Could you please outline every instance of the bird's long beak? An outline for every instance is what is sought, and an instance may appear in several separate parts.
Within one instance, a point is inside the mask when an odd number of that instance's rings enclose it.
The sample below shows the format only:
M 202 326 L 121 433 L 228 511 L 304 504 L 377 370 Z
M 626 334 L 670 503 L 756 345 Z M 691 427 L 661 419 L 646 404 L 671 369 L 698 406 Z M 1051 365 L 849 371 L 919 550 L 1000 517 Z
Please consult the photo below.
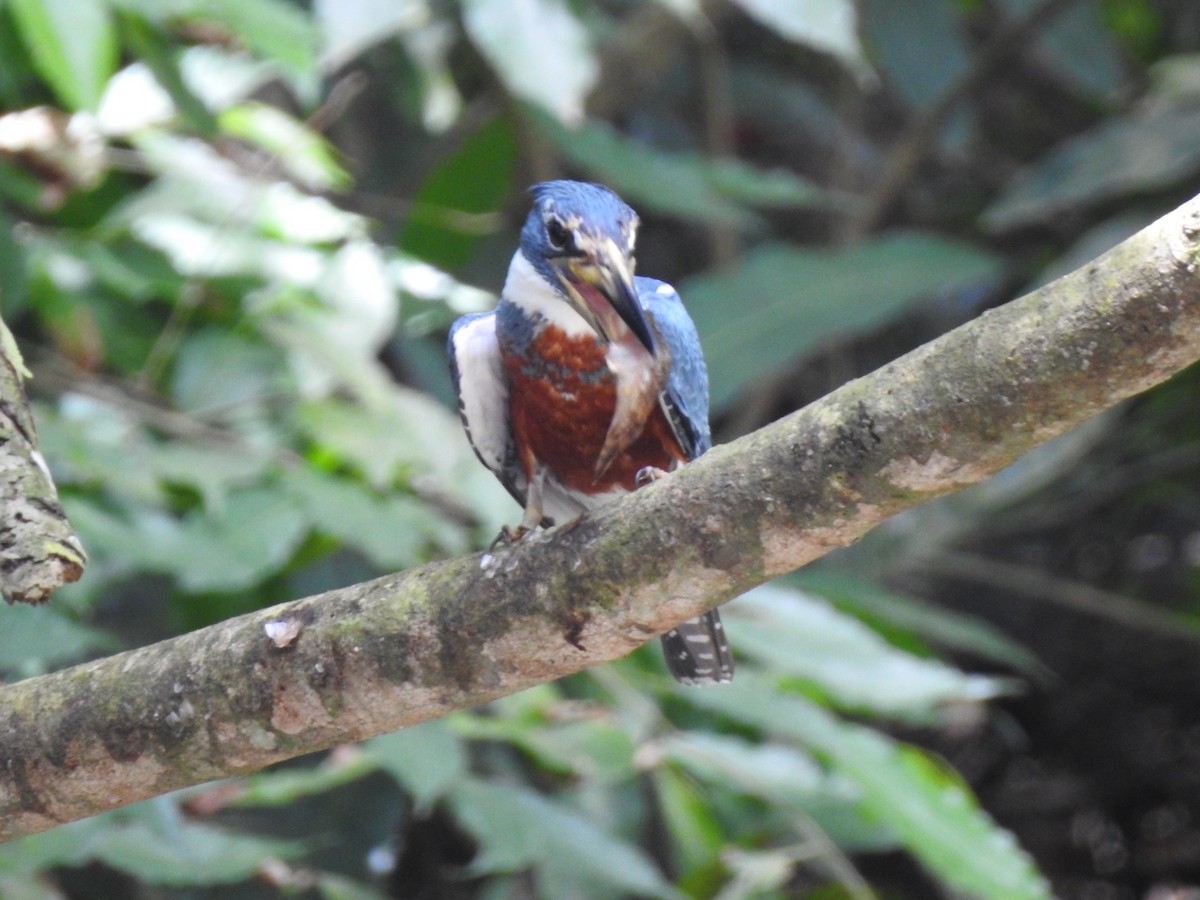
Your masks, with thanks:
M 610 342 L 619 341 L 625 332 L 631 332 L 651 354 L 655 354 L 655 343 L 638 298 L 629 257 L 610 237 L 602 237 L 594 240 L 582 234 L 576 238 L 582 253 L 562 260 L 558 270 L 574 307 L 603 338 Z

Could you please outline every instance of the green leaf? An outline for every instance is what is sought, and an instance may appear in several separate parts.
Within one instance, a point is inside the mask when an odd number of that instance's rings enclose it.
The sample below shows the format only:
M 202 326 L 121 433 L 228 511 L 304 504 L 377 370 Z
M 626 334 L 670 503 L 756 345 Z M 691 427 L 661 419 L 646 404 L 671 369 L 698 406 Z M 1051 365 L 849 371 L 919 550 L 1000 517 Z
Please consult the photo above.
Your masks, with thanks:
M 41 874 L 24 875 L 19 873 L 11 875 L 0 875 L 0 896 L 8 900 L 45 900 L 56 895 L 54 889 L 50 887 L 49 878 Z
M 484 233 L 483 225 L 502 208 L 508 196 L 516 154 L 516 134 L 510 118 L 497 116 L 467 137 L 455 152 L 438 163 L 429 174 L 413 199 L 413 207 L 399 244 L 401 251 L 445 269 L 456 269 L 467 261 L 471 251 Z
M 309 468 L 293 470 L 288 481 L 288 490 L 304 508 L 317 530 L 360 552 L 380 568 L 391 570 L 405 568 L 425 560 L 425 549 L 433 543 L 442 554 L 452 555 L 469 549 L 461 531 L 442 519 L 434 509 L 411 496 L 397 492 L 378 497 L 368 488 L 350 479 L 329 477 Z
M 1041 44 L 1039 56 L 1051 66 L 1065 74 L 1078 85 L 1105 98 L 1124 88 L 1128 76 L 1122 54 L 1113 30 L 1105 22 L 1112 3 L 1098 4 L 1070 4 L 1037 32 L 1037 41 Z M 1037 0 L 1004 0 L 1013 18 L 1026 16 L 1036 8 Z
M 822 596 L 838 607 L 865 620 L 868 624 L 889 626 L 911 632 L 946 648 L 996 662 L 1033 677 L 1049 679 L 1052 675 L 1033 653 L 984 621 L 956 613 L 918 598 L 894 594 L 869 581 L 828 566 L 808 567 L 790 577 L 805 590 Z
M 801 749 L 777 743 L 752 743 L 740 737 L 698 731 L 677 733 L 662 741 L 662 749 L 665 755 L 707 782 L 721 784 L 782 804 L 802 807 L 813 795 L 821 791 L 827 777 L 815 759 Z
M 224 412 L 236 419 L 237 407 L 250 408 L 292 388 L 286 376 L 285 358 L 279 350 L 243 334 L 222 328 L 208 328 L 194 333 L 182 344 L 177 354 L 171 384 L 172 396 L 179 409 L 194 413 Z
M 76 865 L 88 859 L 94 842 L 113 824 L 114 814 L 108 813 L 74 822 L 43 832 L 0 844 L 0 875 L 19 875 L 33 873 L 55 866 L 67 866 Z
M 466 776 L 468 769 L 468 757 L 463 742 L 444 721 L 431 721 L 372 739 L 362 745 L 363 752 L 371 762 L 392 775 L 412 796 L 419 806 L 427 808 L 447 794 Z
M 950 767 L 917 748 L 893 742 L 860 726 L 841 726 L 839 765 L 864 788 L 867 809 L 890 823 L 903 840 L 927 866 L 948 883 L 981 897 L 1029 898 L 1035 900 L 1052 897 L 1049 886 L 1010 832 L 998 827 L 978 805 L 968 786 Z
M 314 4 L 314 17 L 320 33 L 322 67 L 329 71 L 336 71 L 373 46 L 394 36 L 398 33 L 423 26 L 428 27 L 429 11 L 424 3 L 411 0 L 355 0 L 351 2 L 319 2 Z
M 617 724 L 602 717 L 577 721 L 553 722 L 553 710 L 549 709 L 532 717 L 515 716 L 497 701 L 497 716 L 457 716 L 453 725 L 457 732 L 472 739 L 500 741 L 512 744 L 528 753 L 542 769 L 586 779 L 601 784 L 616 784 L 632 778 L 635 774 L 633 741 L 628 732 Z M 525 696 L 538 689 L 521 692 Z
M 285 0 L 113 0 L 114 6 L 132 11 L 147 20 L 162 25 L 177 25 L 182 21 L 210 22 L 231 32 L 256 54 L 276 62 L 291 75 L 300 88 L 315 87 L 317 32 L 311 20 L 301 9 Z
M 871 51 L 871 59 L 880 69 L 889 89 L 916 110 L 928 109 L 938 103 L 949 90 L 970 72 L 975 57 L 964 28 L 962 4 L 956 0 L 890 0 L 885 3 L 862 3 L 864 38 Z M 974 133 L 975 110 L 961 103 L 959 108 L 939 130 L 938 144 L 941 149 L 960 157 L 970 153 L 969 141 Z
M 50 606 L 35 607 L 18 604 L 3 610 L 3 626 L 0 630 L 0 670 L 23 677 L 39 674 L 80 659 L 91 652 L 116 649 L 116 642 L 106 633 L 77 623 Z
M 321 244 L 345 241 L 359 245 L 367 225 L 361 217 L 338 208 L 326 199 L 305 193 L 286 181 L 267 182 L 254 178 L 201 140 L 147 131 L 134 139 L 147 164 L 160 175 L 151 185 L 125 200 L 105 221 L 109 228 L 128 228 L 133 234 L 166 253 L 182 273 L 199 275 L 248 274 L 310 285 L 322 269 L 304 256 L 303 248 L 278 244 L 275 255 L 255 261 L 272 245 L 257 239 L 265 235 L 295 244 Z
M 359 779 L 374 771 L 376 767 L 373 760 L 367 755 L 357 753 L 347 761 L 332 762 L 327 758 L 321 765 L 304 768 L 288 768 L 250 775 L 241 782 L 241 790 L 235 802 L 237 806 L 284 806 L 298 799 L 327 791 Z
M 445 27 L 443 20 L 435 19 L 420 27 L 404 31 L 399 37 L 414 77 L 408 77 L 410 102 L 419 99 L 421 120 L 426 130 L 432 134 L 445 132 L 459 122 L 463 109 L 463 98 L 456 79 L 458 41 L 456 31 Z
M 959 777 L 918 749 L 896 742 L 868 728 L 844 722 L 804 699 L 782 694 L 766 681 L 740 674 L 738 681 L 718 691 L 691 692 L 687 697 L 692 703 L 761 729 L 766 733 L 800 742 L 861 789 L 863 809 L 888 825 L 907 847 L 947 885 L 980 897 L 1002 897 L 1008 900 L 1047 900 L 1051 895 L 1048 885 L 1010 834 L 997 826 L 979 806 Z
M 313 285 L 278 285 L 255 295 L 252 302 L 262 316 L 258 327 L 287 353 L 290 367 L 303 397 L 326 397 L 336 393 L 352 395 L 357 402 L 348 406 L 360 414 L 364 407 L 374 414 L 366 417 L 372 425 L 398 412 L 414 393 L 398 388 L 378 359 L 379 351 L 392 332 L 397 319 L 399 300 L 378 247 L 365 242 L 353 240 L 331 255 L 314 260 L 317 280 Z M 314 302 L 313 292 L 321 302 Z
M 956 0 L 889 0 L 889 2 L 864 4 L 864 31 L 872 53 L 872 58 L 887 78 L 888 84 L 905 102 L 917 108 L 930 106 L 940 98 L 948 88 L 969 71 L 972 61 L 972 52 L 963 33 L 961 6 Z
M 472 477 L 479 469 L 490 476 L 473 455 L 457 418 L 446 408 L 417 392 L 399 389 L 385 407 L 375 409 L 367 416 L 360 407 L 338 400 L 332 400 L 303 404 L 299 410 L 300 424 L 314 442 L 343 462 L 360 470 L 370 485 L 378 490 L 390 489 L 397 480 L 419 475 L 430 475 L 439 488 L 448 491 L 470 507 L 474 505 L 469 493 L 487 483 Z
M 1102 6 L 1106 22 L 1113 35 L 1119 37 L 1131 55 L 1141 59 L 1157 58 L 1155 49 L 1160 46 L 1161 37 L 1164 32 L 1164 11 L 1149 0 L 1110 0 Z
M 72 395 L 64 403 L 62 413 L 41 406 L 38 411 L 40 436 L 45 455 L 52 460 L 59 483 L 103 487 L 105 491 L 127 506 L 164 509 L 168 506 L 166 485 L 188 485 L 200 493 L 211 510 L 220 509 L 227 494 L 261 479 L 273 463 L 274 448 L 246 442 L 218 443 L 203 439 L 166 441 L 151 438 L 144 427 L 128 419 L 129 411 L 117 405 Z M 116 517 L 91 505 L 92 498 L 71 495 L 66 501 L 73 521 L 77 510 L 82 518 L 76 524 L 90 549 L 93 542 L 111 548 L 110 532 Z M 100 533 L 88 533 L 94 520 Z
M 724 405 L 751 381 L 768 373 L 771 369 L 797 359 L 816 346 L 836 336 L 847 336 L 879 325 L 919 297 L 996 277 L 1001 260 L 972 246 L 927 235 L 900 232 L 871 240 L 845 250 L 802 249 L 780 244 L 768 244 L 750 252 L 740 265 L 730 271 L 688 279 L 678 288 L 699 330 L 708 366 L 714 406 Z
M 105 0 L 8 0 L 15 22 L 39 72 L 68 108 L 96 111 L 106 84 L 116 70 L 118 59 L 118 42 L 110 10 Z
M 162 487 L 150 463 L 151 444 L 144 432 L 126 422 L 120 411 L 108 404 L 86 398 L 70 397 L 64 403 L 62 413 L 40 404 L 37 408 L 39 435 L 44 455 L 52 462 L 56 479 L 60 487 L 71 484 L 103 487 L 128 503 L 154 505 L 163 501 Z M 95 497 L 67 496 L 64 501 L 68 514 L 91 554 L 97 541 L 104 543 L 104 533 L 112 513 L 93 504 Z M 101 525 L 97 533 L 89 533 L 85 521 L 93 511 Z
M 188 90 L 198 98 L 210 112 L 218 113 L 238 103 L 246 100 L 269 83 L 278 79 L 278 70 L 275 65 L 223 47 L 207 45 L 185 47 L 179 54 L 179 74 Z
M 23 310 L 28 298 L 29 279 L 26 267 L 25 253 L 14 237 L 14 221 L 0 208 L 0 309 L 5 315 L 14 316 Z
M 333 148 L 322 136 L 282 110 L 260 102 L 248 101 L 225 110 L 219 115 L 219 123 L 222 130 L 229 134 L 255 144 L 274 155 L 290 175 L 305 188 L 315 191 L 343 190 L 350 186 L 350 176 L 338 162 Z
M 12 25 L 11 15 L 0 3 L 0 108 L 7 110 L 21 109 L 29 104 L 29 85 L 39 79 L 17 28 Z
M 829 196 L 800 177 L 781 170 L 763 171 L 735 160 L 713 160 L 696 153 L 668 153 L 651 148 L 622 135 L 606 123 L 593 122 L 577 129 L 567 129 L 545 117 L 541 119 L 543 127 L 573 161 L 607 184 L 636 206 L 685 219 L 743 228 L 753 227 L 759 220 L 746 206 L 777 208 L 802 208 L 829 203 Z
M 388 896 L 371 887 L 346 877 L 325 872 L 320 872 L 315 875 L 316 887 L 323 900 L 388 900 Z
M 219 513 L 228 495 L 261 480 L 273 464 L 275 448 L 244 442 L 221 443 L 204 439 L 163 441 L 151 438 L 144 428 L 124 419 L 126 411 L 104 402 L 72 397 L 65 415 L 39 410 L 39 423 L 43 448 L 53 462 L 60 484 L 100 485 L 123 504 L 153 509 L 167 508 L 167 486 L 187 486 L 200 493 L 208 510 Z M 93 538 L 108 548 L 113 516 L 91 506 L 89 497 L 72 496 L 66 501 L 72 516 L 78 508 L 82 519 L 76 523 L 89 546 Z M 88 534 L 94 517 L 102 535 Z
M 44 186 L 40 179 L 24 169 L 12 164 L 0 162 L 0 197 L 5 197 L 30 210 L 41 210 L 44 200 Z
M 734 159 L 706 159 L 703 165 L 705 179 L 719 194 L 746 205 L 766 209 L 799 209 L 830 204 L 833 196 L 811 182 L 782 168 L 763 170 Z M 686 162 L 687 155 L 680 160 Z
M 936 660 L 924 659 L 895 648 L 858 620 L 839 611 L 820 598 L 776 585 L 764 585 L 742 596 L 726 617 L 730 640 L 740 653 L 756 658 L 772 672 L 800 677 L 833 706 L 922 722 L 934 717 L 939 704 L 953 702 L 976 703 L 1005 692 L 1005 682 L 987 677 L 964 674 Z
M 467 35 L 496 71 L 511 93 L 552 113 L 561 121 L 574 123 L 582 120 L 585 99 L 599 75 L 599 65 L 595 58 L 587 30 L 562 0 L 524 0 L 516 4 L 505 0 L 464 0 L 463 22 Z
M 281 570 L 300 544 L 308 530 L 308 520 L 295 502 L 274 490 L 255 488 L 237 493 L 230 497 L 218 514 L 210 515 L 194 512 L 182 520 L 145 510 L 135 513 L 132 526 L 112 538 L 120 542 L 121 556 L 148 569 L 175 577 L 183 589 L 192 592 L 241 590 L 258 583 Z
M 360 470 L 370 485 L 378 490 L 391 488 L 404 470 L 411 466 L 425 467 L 426 461 L 425 453 L 418 452 L 408 438 L 416 436 L 416 420 L 409 421 L 403 416 L 365 415 L 354 405 L 338 399 L 303 404 L 298 409 L 300 425 L 323 452 L 332 453 L 337 459 Z
M 298 856 L 305 848 L 299 843 L 262 838 L 243 832 L 229 832 L 192 822 L 178 820 L 168 828 L 155 828 L 141 822 L 108 831 L 95 842 L 93 852 L 95 858 L 113 867 L 127 872 L 148 883 L 178 886 L 220 884 L 241 881 L 256 874 L 263 863 L 272 858 Z
M 74 241 L 72 235 L 65 233 L 60 238 L 61 245 L 87 264 L 101 284 L 119 297 L 137 302 L 156 301 L 172 301 L 177 299 L 185 283 L 184 278 L 170 266 L 162 255 L 140 243 L 125 239 L 100 241 L 92 237 Z
M 178 272 L 187 277 L 260 276 L 273 265 L 279 265 L 286 251 L 281 245 L 203 223 L 189 216 L 176 213 L 140 213 L 139 208 L 145 205 L 144 201 L 156 202 L 159 191 L 157 184 L 136 197 L 121 210 L 122 215 L 128 215 L 133 236 L 166 256 Z
M 188 124 L 207 140 L 215 138 L 218 130 L 216 120 L 203 103 L 185 83 L 180 70 L 180 58 L 167 35 L 153 26 L 139 15 L 127 14 L 122 21 L 123 34 L 139 60 L 121 73 L 124 75 L 141 63 L 153 77 L 153 82 L 168 94 L 174 107 L 180 112 Z
M 253 876 L 266 859 L 298 856 L 305 848 L 301 843 L 267 839 L 244 833 L 234 833 L 185 819 L 170 798 L 159 798 L 76 822 L 0 846 L 0 874 L 30 872 L 58 865 L 78 865 L 89 860 L 98 860 L 149 883 L 180 886 L 230 883 Z
M 855 3 L 850 0 L 734 0 L 747 14 L 757 19 L 787 39 L 839 57 L 853 63 L 862 63 L 862 52 L 858 41 Z
M 614 785 L 627 782 L 636 776 L 634 755 L 636 747 L 629 733 L 614 721 L 598 716 L 592 719 L 562 723 L 540 732 L 545 738 L 542 746 L 552 746 L 563 758 L 571 761 L 572 767 L 579 776 L 599 785 Z
M 678 868 L 685 875 L 712 866 L 717 859 L 725 843 L 725 837 L 720 823 L 715 816 L 714 804 L 707 789 L 669 766 L 656 767 L 653 780 L 656 790 L 660 814 L 671 837 Z
M 317 294 L 335 320 L 325 323 L 323 330 L 326 339 L 352 352 L 374 355 L 394 331 L 399 311 L 399 299 L 388 273 L 386 262 L 379 247 L 369 240 L 352 240 L 336 250 L 329 260 L 323 276 L 316 286 Z
M 468 869 L 477 874 L 518 871 L 532 867 L 536 872 L 540 895 L 550 897 L 624 895 L 659 897 L 676 896 L 654 866 L 635 847 L 606 833 L 574 810 L 523 787 L 487 783 L 473 779 L 462 782 L 449 799 L 459 824 L 477 839 L 481 850 Z
M 1154 191 L 1200 172 L 1200 142 L 1195 139 L 1200 130 L 1200 108 L 1155 106 L 1130 117 L 1104 120 L 1098 127 L 1066 142 L 1039 160 L 1024 176 L 1016 180 L 983 214 L 982 223 L 991 231 L 1004 231 L 1052 220 L 1063 213 L 1133 193 Z
M 840 774 L 827 772 L 806 750 L 775 741 L 753 743 L 738 737 L 696 731 L 678 733 L 662 741 L 665 757 L 679 764 L 711 788 L 720 788 L 755 797 L 773 810 L 792 811 L 801 817 L 812 820 L 840 847 L 853 850 L 878 851 L 894 849 L 898 843 L 890 827 L 875 818 L 864 814 L 861 807 L 862 793 L 856 785 Z

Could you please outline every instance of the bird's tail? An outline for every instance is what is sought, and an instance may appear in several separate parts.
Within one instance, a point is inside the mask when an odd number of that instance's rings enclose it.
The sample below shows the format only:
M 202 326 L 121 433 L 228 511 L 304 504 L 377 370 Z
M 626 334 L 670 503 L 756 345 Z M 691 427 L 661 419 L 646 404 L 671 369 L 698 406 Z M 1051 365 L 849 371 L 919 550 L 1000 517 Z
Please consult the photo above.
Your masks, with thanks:
M 732 680 L 734 672 L 734 660 L 718 612 L 711 610 L 700 617 L 688 621 L 662 635 L 661 641 L 667 667 L 676 680 L 686 685 L 705 686 L 727 683 Z

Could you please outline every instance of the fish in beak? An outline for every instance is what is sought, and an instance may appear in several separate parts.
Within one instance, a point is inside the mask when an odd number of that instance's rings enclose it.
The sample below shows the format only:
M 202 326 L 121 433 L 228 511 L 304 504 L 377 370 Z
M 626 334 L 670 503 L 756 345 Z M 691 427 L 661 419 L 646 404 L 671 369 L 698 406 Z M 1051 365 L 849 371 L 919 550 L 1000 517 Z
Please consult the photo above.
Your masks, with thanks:
M 555 268 L 574 308 L 606 342 L 617 343 L 630 332 L 650 354 L 656 354 L 656 345 L 638 298 L 629 257 L 611 237 L 594 238 L 582 233 L 577 236 L 578 253 L 560 258 Z

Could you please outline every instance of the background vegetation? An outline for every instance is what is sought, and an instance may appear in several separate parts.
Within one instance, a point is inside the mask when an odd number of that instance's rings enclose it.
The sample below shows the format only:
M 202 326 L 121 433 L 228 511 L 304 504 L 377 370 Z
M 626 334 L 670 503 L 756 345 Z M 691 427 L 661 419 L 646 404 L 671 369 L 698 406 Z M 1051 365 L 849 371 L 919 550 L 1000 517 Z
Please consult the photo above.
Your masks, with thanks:
M 563 174 L 608 182 L 643 214 L 639 270 L 676 282 L 698 323 L 709 362 L 719 440 L 750 430 L 1028 287 L 1081 264 L 1200 188 L 1200 11 L 1191 0 L 880 0 L 588 2 L 477 0 L 0 0 L 0 308 L 30 360 L 42 446 L 92 561 L 84 578 L 45 607 L 0 609 L 0 669 L 12 680 L 147 642 L 249 610 L 484 545 L 518 510 L 470 454 L 453 412 L 441 343 L 453 316 L 491 305 L 514 247 L 529 182 Z M 241 780 L 188 791 L 0 846 L 0 897 L 826 897 L 1162 898 L 1200 889 L 1200 665 L 1197 660 L 1200 451 L 1190 374 L 1040 451 L 985 487 L 897 518 L 857 547 L 726 607 L 741 672 L 729 690 L 678 689 L 653 651 L 466 713 Z

